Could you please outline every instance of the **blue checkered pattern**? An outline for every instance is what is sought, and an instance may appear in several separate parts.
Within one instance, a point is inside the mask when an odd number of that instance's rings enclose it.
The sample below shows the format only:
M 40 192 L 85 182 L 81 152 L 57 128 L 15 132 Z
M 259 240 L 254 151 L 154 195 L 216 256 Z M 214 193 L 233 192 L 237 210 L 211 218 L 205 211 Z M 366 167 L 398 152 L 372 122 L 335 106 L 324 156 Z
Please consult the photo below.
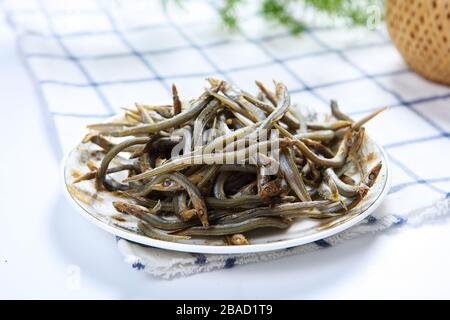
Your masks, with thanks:
M 284 30 L 264 23 L 251 5 L 240 14 L 242 23 L 237 33 L 224 32 L 217 15 L 216 1 L 185 0 L 183 9 L 170 1 L 163 7 L 159 1 L 83 0 L 66 2 L 51 0 L 4 0 L 3 5 L 9 25 L 16 30 L 19 51 L 40 93 L 55 154 L 59 157 L 78 140 L 81 126 L 87 123 L 107 118 L 135 102 L 150 103 L 170 99 L 170 85 L 176 82 L 183 99 L 200 95 L 206 77 L 220 77 L 252 92 L 255 78 L 267 83 L 274 79 L 284 82 L 290 89 L 293 101 L 328 112 L 329 99 L 337 99 L 344 111 L 356 118 L 361 117 L 380 107 L 389 106 L 389 110 L 367 125 L 368 133 L 385 147 L 391 162 L 393 174 L 393 185 L 387 199 L 380 210 L 399 215 L 450 195 L 450 88 L 426 81 L 407 68 L 390 42 L 384 28 L 374 31 L 353 28 L 316 26 L 298 37 L 292 36 Z

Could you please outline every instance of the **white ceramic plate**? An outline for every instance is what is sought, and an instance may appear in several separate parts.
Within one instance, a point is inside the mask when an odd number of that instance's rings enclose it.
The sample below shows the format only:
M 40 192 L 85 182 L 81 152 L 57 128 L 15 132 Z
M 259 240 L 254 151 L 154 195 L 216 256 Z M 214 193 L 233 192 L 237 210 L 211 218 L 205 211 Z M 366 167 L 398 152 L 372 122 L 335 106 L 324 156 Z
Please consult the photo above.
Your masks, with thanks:
M 333 235 L 347 229 L 361 221 L 373 212 L 380 204 L 388 192 L 390 179 L 387 158 L 383 149 L 368 137 L 361 151 L 369 160 L 365 169 L 367 171 L 380 161 L 383 163 L 382 168 L 375 183 L 363 201 L 344 216 L 339 218 L 331 218 L 326 220 L 314 219 L 299 219 L 286 230 L 260 229 L 245 234 L 251 245 L 232 246 L 227 245 L 221 240 L 215 240 L 204 238 L 197 238 L 179 242 L 170 242 L 158 240 L 147 237 L 139 232 L 137 228 L 137 219 L 132 216 L 120 214 L 112 207 L 112 202 L 118 200 L 127 201 L 107 192 L 96 192 L 93 180 L 79 183 L 75 185 L 71 183 L 76 175 L 87 171 L 86 164 L 87 159 L 92 160 L 93 155 L 100 149 L 92 143 L 79 144 L 66 155 L 63 164 L 63 176 L 65 193 L 69 201 L 80 214 L 97 226 L 119 237 L 141 244 L 171 250 L 189 252 L 227 254 L 246 253 L 269 251 L 297 246 L 319 240 Z

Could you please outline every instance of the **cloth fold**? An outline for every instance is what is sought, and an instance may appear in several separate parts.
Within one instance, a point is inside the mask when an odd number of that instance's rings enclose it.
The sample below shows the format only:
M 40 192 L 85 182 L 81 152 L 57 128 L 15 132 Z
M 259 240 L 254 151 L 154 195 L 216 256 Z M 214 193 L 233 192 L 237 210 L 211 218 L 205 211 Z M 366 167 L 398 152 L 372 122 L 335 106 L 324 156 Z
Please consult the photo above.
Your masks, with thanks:
M 66 2 L 43 0 L 5 0 L 0 3 L 8 23 L 16 31 L 18 48 L 31 77 L 42 96 L 46 126 L 53 138 L 56 134 L 60 144 L 54 150 L 60 157 L 80 139 L 81 132 L 86 124 L 103 120 L 136 102 L 149 103 L 170 99 L 170 85 L 176 83 L 182 99 L 198 96 L 207 77 L 223 78 L 253 93 L 256 79 L 270 84 L 273 78 L 286 84 L 295 103 L 329 113 L 329 99 L 336 99 L 344 111 L 355 118 L 362 117 L 377 108 L 387 106 L 388 110 L 366 126 L 368 134 L 385 148 L 390 161 L 392 176 L 392 187 L 386 199 L 376 212 L 360 224 L 333 237 L 295 248 L 266 253 L 239 255 L 207 255 L 189 254 L 144 247 L 122 239 L 118 239 L 118 246 L 126 261 L 135 268 L 165 278 L 275 259 L 335 245 L 362 234 L 383 231 L 395 225 L 418 225 L 436 216 L 448 214 L 450 190 L 450 131 L 450 88 L 429 82 L 409 70 L 389 40 L 386 31 L 382 26 L 376 30 L 318 25 L 296 37 L 275 26 L 268 26 L 251 6 L 241 12 L 242 22 L 237 32 L 225 32 L 218 22 L 217 10 L 209 1 L 197 0 L 186 1 L 182 8 L 170 1 L 163 7 L 159 1 L 101 1 L 83 0 Z
M 135 269 L 144 271 L 156 277 L 168 279 L 221 269 L 227 269 L 239 265 L 263 262 L 331 247 L 365 234 L 371 234 L 385 231 L 400 226 L 416 227 L 420 225 L 437 221 L 441 222 L 450 215 L 450 199 L 443 199 L 430 206 L 415 210 L 404 216 L 389 215 L 378 218 L 371 216 L 355 226 L 328 238 L 304 245 L 275 251 L 259 253 L 231 255 L 205 254 L 176 252 L 145 246 L 122 239 L 117 237 L 119 251 L 123 254 L 125 261 Z

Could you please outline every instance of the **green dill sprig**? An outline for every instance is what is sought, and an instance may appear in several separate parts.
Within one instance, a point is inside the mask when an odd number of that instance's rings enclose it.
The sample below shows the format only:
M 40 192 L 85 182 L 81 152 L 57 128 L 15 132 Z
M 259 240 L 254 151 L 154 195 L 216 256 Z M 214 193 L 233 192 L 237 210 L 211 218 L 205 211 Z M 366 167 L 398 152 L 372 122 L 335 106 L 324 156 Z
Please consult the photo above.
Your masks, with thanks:
M 373 12 L 367 9 L 375 5 L 382 9 L 385 0 L 251 0 L 260 2 L 260 13 L 266 20 L 285 27 L 295 34 L 303 31 L 307 26 L 302 19 L 301 14 L 297 8 L 311 8 L 319 12 L 324 13 L 331 17 L 336 17 L 341 18 L 353 25 L 365 25 Z M 220 15 L 224 24 L 231 29 L 236 29 L 239 23 L 238 14 L 239 8 L 244 5 L 245 0 L 223 0 L 219 10 Z

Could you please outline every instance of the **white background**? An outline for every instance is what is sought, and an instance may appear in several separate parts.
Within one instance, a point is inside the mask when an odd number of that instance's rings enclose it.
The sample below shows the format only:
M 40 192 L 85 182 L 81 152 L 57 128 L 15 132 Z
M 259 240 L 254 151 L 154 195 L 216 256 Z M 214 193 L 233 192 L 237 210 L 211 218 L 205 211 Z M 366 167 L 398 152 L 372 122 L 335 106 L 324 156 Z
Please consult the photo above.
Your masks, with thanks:
M 52 153 L 47 132 L 43 126 L 43 109 L 26 71 L 18 57 L 13 36 L 3 20 L 0 24 L 0 188 L 0 298 L 113 298 L 146 298 L 151 299 L 182 298 L 234 298 L 288 298 L 335 298 L 339 299 L 386 298 L 450 298 L 450 256 L 448 246 L 450 242 L 449 222 L 441 221 L 437 224 L 362 237 L 333 248 L 271 262 L 244 266 L 169 281 L 156 279 L 132 269 L 122 261 L 113 237 L 88 223 L 67 203 L 62 194 L 59 161 Z M 80 271 L 80 286 L 76 286 L 76 273 Z

